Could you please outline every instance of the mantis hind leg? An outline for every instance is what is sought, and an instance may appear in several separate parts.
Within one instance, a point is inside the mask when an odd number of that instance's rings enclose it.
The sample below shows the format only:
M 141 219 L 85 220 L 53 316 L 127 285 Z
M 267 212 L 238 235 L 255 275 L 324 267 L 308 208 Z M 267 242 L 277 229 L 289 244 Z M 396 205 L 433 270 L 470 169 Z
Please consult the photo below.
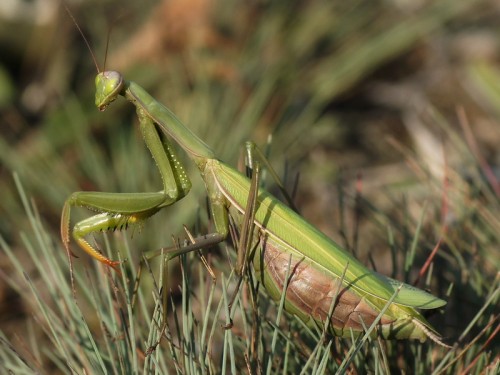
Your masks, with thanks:
M 254 223 L 257 204 L 258 191 L 260 179 L 260 166 L 258 162 L 249 161 L 249 167 L 251 175 L 251 182 L 244 214 L 241 223 L 241 229 L 237 246 L 237 256 L 236 273 L 238 276 L 238 281 L 229 303 L 228 307 L 231 312 L 246 271 L 254 249 L 253 247 L 258 243 L 258 237 L 255 232 L 256 228 Z M 232 327 L 232 321 L 226 328 L 228 329 Z
M 267 172 L 271 175 L 289 207 L 293 209 L 296 213 L 298 211 L 294 203 L 292 198 L 287 191 L 278 175 L 263 152 L 259 149 L 255 143 L 251 141 L 247 141 L 245 144 L 246 156 L 246 161 L 247 169 L 251 172 L 254 168 L 257 161 L 264 166 Z

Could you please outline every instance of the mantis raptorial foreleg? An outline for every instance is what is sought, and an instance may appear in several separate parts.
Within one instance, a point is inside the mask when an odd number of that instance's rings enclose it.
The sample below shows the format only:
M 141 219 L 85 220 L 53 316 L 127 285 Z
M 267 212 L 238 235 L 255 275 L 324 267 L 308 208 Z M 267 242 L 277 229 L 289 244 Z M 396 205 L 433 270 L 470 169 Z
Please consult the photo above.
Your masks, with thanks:
M 140 122 L 140 127 L 145 143 L 157 165 L 163 182 L 163 190 L 158 192 L 144 193 L 113 193 L 91 192 L 75 192 L 66 200 L 63 210 L 61 221 L 61 235 L 68 254 L 71 259 L 71 252 L 69 248 L 69 231 L 71 207 L 76 206 L 84 207 L 101 213 L 75 224 L 72 233 L 75 240 L 81 248 L 94 258 L 118 271 L 119 262 L 109 259 L 94 248 L 84 237 L 95 232 L 122 229 L 126 229 L 129 225 L 138 224 L 156 213 L 162 208 L 170 205 L 182 199 L 189 191 L 191 187 L 191 183 L 181 163 L 177 157 L 172 146 L 164 136 L 160 133 L 150 118 L 139 108 L 137 111 Z

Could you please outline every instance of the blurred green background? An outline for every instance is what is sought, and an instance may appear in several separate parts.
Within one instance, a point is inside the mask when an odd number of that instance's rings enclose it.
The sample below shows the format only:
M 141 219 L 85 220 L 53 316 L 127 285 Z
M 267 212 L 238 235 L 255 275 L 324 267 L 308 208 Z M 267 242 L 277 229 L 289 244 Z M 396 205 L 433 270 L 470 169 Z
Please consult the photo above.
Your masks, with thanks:
M 99 66 L 120 71 L 152 93 L 231 165 L 237 165 L 244 140 L 253 140 L 268 152 L 271 161 L 293 190 L 301 214 L 380 272 L 411 281 L 439 239 L 444 240 L 434 263 L 432 292 L 450 300 L 446 310 L 432 322 L 445 337 L 456 340 L 493 290 L 498 290 L 500 220 L 498 175 L 500 134 L 500 45 L 500 2 L 493 0 L 466 0 L 276 1 L 180 0 L 132 2 L 133 1 L 66 1 L 89 43 Z M 124 192 L 160 190 L 159 175 L 140 138 L 133 107 L 121 99 L 102 114 L 93 105 L 95 66 L 79 31 L 60 2 L 10 0 L 0 4 L 0 234 L 24 263 L 29 275 L 33 263 L 24 250 L 22 234 L 30 229 L 11 173 L 16 172 L 56 244 L 58 239 L 60 213 L 65 199 L 75 190 Z M 203 184 L 187 159 L 195 187 L 189 197 L 149 220 L 144 228 L 134 230 L 133 247 L 152 250 L 169 244 L 171 236 L 181 234 L 183 224 L 191 226 L 197 217 L 207 221 Z M 9 339 L 22 330 L 34 307 L 8 285 L 21 280 L 12 274 L 11 262 L 0 252 L 0 328 Z M 413 269 L 404 268 L 405 256 L 388 252 L 388 233 L 393 233 L 395 251 L 406 255 L 416 231 L 420 230 Z M 490 308 L 478 325 L 463 341 L 468 343 L 490 319 L 498 319 L 498 309 Z M 482 370 L 492 363 L 499 346 L 486 346 Z M 91 263 L 84 255 L 74 262 L 86 265 Z M 74 218 L 87 217 L 83 209 Z M 62 265 L 66 258 L 60 245 Z

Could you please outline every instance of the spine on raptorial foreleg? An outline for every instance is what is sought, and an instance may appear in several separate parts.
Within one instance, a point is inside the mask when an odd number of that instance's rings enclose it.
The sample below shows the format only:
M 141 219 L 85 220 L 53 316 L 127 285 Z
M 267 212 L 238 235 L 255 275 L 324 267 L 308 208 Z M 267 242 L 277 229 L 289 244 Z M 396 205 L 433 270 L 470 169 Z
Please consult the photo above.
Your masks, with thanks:
M 139 225 L 148 217 L 154 214 L 159 209 L 150 209 L 149 211 L 141 212 L 137 212 L 130 214 L 123 214 L 104 212 L 83 220 L 75 224 L 72 230 L 72 236 L 79 247 L 92 257 L 102 263 L 113 268 L 119 272 L 118 267 L 120 262 L 111 260 L 94 248 L 85 238 L 87 236 L 95 232 L 99 231 L 103 232 L 119 230 L 126 230 L 131 225 Z M 85 207 L 93 210 L 102 211 L 97 209 L 95 205 L 91 207 L 88 203 L 90 197 L 96 198 L 99 193 L 91 192 L 74 192 L 67 200 L 64 205 L 61 220 L 61 235 L 66 250 L 70 256 L 73 255 L 69 247 L 70 215 L 71 207 Z

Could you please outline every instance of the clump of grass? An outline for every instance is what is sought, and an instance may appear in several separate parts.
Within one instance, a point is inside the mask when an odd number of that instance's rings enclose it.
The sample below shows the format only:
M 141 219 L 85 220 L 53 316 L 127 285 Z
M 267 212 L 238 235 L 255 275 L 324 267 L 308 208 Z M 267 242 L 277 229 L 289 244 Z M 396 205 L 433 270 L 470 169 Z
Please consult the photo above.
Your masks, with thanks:
M 19 179 L 14 176 L 30 226 L 29 232 L 20 235 L 35 268 L 29 275 L 3 237 L 1 245 L 14 267 L 15 273 L 3 277 L 23 299 L 30 302 L 36 324 L 25 336 L 16 338 L 14 343 L 2 336 L 1 354 L 4 368 L 18 373 L 41 372 L 53 366 L 62 372 L 91 373 L 146 373 L 155 372 L 210 373 L 238 373 L 245 368 L 248 372 L 285 373 L 329 373 L 349 371 L 386 373 L 395 369 L 395 363 L 402 360 L 404 370 L 416 373 L 439 372 L 455 372 L 462 369 L 482 368 L 492 372 L 497 365 L 488 349 L 497 333 L 498 318 L 493 309 L 500 294 L 498 278 L 482 292 L 484 300 L 458 337 L 454 337 L 454 349 L 442 348 L 430 342 L 424 344 L 407 341 L 397 343 L 364 338 L 351 340 L 327 337 L 306 327 L 299 321 L 283 312 L 281 303 L 277 305 L 267 299 L 266 293 L 260 293 L 258 284 L 251 283 L 236 300 L 236 315 L 229 315 L 228 302 L 234 279 L 229 260 L 220 255 L 210 256 L 210 263 L 217 272 L 213 280 L 196 253 L 183 256 L 173 264 L 181 270 L 180 280 L 171 284 L 169 304 L 170 313 L 164 337 L 160 342 L 162 316 L 161 289 L 163 274 L 151 270 L 153 286 L 139 289 L 137 306 L 131 306 L 133 281 L 137 273 L 133 261 L 126 262 L 130 267 L 121 277 L 100 266 L 76 270 L 75 295 L 69 283 L 67 261 L 58 238 L 48 232 L 33 205 L 26 196 Z M 407 267 L 413 268 L 417 243 L 422 243 L 423 215 L 413 224 L 417 225 L 412 247 L 407 254 Z M 121 258 L 133 260 L 129 245 L 120 234 L 106 242 L 106 248 L 122 248 Z M 451 258 L 441 250 L 439 255 L 452 265 L 458 254 L 451 252 Z M 448 284 L 452 304 L 455 289 L 461 287 Z M 399 246 L 391 234 L 390 246 L 394 249 Z M 443 279 L 430 271 L 427 284 L 434 278 Z M 455 240 L 449 237 L 445 243 L 452 248 Z M 40 348 L 37 343 L 46 340 L 51 344 Z M 39 280 L 36 284 L 30 275 L 38 275 Z M 406 229 L 394 227 L 403 235 Z M 476 335 L 467 341 L 471 331 Z M 377 215 L 383 214 L 371 206 Z

